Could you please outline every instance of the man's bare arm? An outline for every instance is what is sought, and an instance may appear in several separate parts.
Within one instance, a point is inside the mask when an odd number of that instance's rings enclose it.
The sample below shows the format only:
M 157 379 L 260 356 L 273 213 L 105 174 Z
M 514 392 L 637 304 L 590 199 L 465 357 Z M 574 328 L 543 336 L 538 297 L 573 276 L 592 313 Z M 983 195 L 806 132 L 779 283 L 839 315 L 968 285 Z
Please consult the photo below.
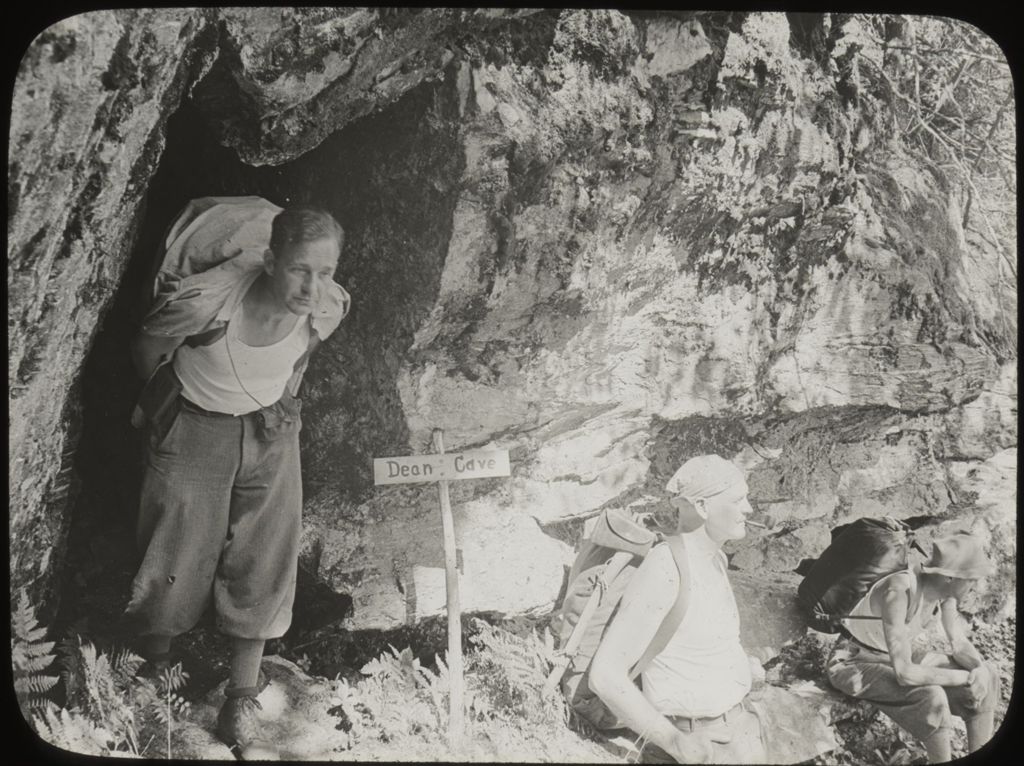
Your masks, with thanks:
M 969 684 L 969 671 L 927 666 L 912 662 L 911 639 L 906 623 L 909 606 L 909 594 L 904 583 L 898 578 L 884 590 L 882 608 L 883 626 L 887 647 L 898 682 L 904 686 L 923 686 L 927 685 L 956 686 L 964 686 Z
M 941 601 L 941 619 L 944 630 L 950 642 L 952 651 L 951 655 L 954 661 L 965 669 L 970 670 L 982 666 L 984 661 L 981 655 L 969 640 L 963 628 L 963 619 L 958 610 L 958 604 L 956 598 L 949 598 Z
M 616 716 L 632 730 L 648 739 L 681 762 L 701 762 L 711 755 L 710 744 L 700 737 L 683 737 L 681 732 L 653 706 L 629 677 L 629 671 L 642 656 L 675 601 L 679 586 L 678 572 L 668 550 L 661 548 L 652 552 L 639 568 L 627 588 L 618 612 L 608 627 L 592 662 L 589 680 L 590 687 Z
M 141 332 L 134 337 L 131 345 L 132 359 L 137 372 L 144 380 L 148 380 L 160 364 L 170 360 L 176 350 L 184 341 L 184 337 L 168 337 L 154 336 Z

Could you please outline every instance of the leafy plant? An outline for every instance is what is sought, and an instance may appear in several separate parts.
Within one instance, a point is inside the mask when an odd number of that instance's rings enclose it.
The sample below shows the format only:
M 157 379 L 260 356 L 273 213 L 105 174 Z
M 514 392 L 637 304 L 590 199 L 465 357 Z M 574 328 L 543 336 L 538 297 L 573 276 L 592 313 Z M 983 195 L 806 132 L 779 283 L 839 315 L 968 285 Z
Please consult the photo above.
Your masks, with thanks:
M 191 703 L 177 693 L 187 683 L 188 673 L 184 671 L 180 662 L 173 666 L 161 669 L 156 690 L 156 699 L 151 704 L 154 715 L 158 722 L 166 727 L 166 734 L 167 758 L 172 758 L 172 748 L 171 739 L 173 723 L 176 718 L 187 716 L 191 708 Z M 142 682 L 147 691 L 152 688 L 144 678 Z
M 379 735 L 383 741 L 389 741 L 393 733 L 417 735 L 428 740 L 438 740 L 443 736 L 447 723 L 447 678 L 443 678 L 440 671 L 435 673 L 424 667 L 409 647 L 400 651 L 389 645 L 389 651 L 363 666 L 361 672 L 367 676 L 367 680 L 359 684 L 363 706 L 378 727 Z M 439 667 L 444 668 L 444 663 L 439 661 Z
M 37 623 L 36 612 L 22 589 L 18 606 L 12 613 L 12 661 L 16 695 L 23 714 L 43 739 L 60 748 L 85 754 L 104 755 L 111 751 L 114 738 L 104 721 L 98 722 L 74 706 L 59 707 L 53 698 L 60 677 L 43 673 L 52 668 L 58 656 L 54 653 L 56 642 L 45 641 L 47 629 Z
M 108 731 L 95 725 L 88 717 L 71 710 L 54 706 L 46 708 L 33 717 L 33 724 L 42 738 L 56 747 L 73 752 L 91 755 L 108 755 L 110 751 L 109 743 L 112 736 Z
M 123 648 L 105 654 L 76 634 L 58 643 L 45 641 L 46 629 L 38 625 L 33 607 L 23 591 L 18 608 L 12 612 L 12 656 L 17 697 L 24 713 L 41 737 L 55 746 L 74 752 L 97 755 L 144 755 L 156 735 L 150 736 L 146 746 L 140 747 L 140 731 L 148 732 L 158 727 L 166 733 L 167 757 L 171 757 L 171 735 L 173 722 L 189 713 L 190 703 L 178 693 L 188 679 L 180 664 L 164 669 L 155 682 L 137 675 L 145 659 Z M 61 706 L 53 697 L 59 680 L 63 680 L 64 696 Z M 45 674 L 55 663 L 59 666 L 60 677 Z
M 12 638 L 11 645 L 14 686 L 19 705 L 27 720 L 32 720 L 33 712 L 49 709 L 54 711 L 57 707 L 49 695 L 59 681 L 59 677 L 43 673 L 54 663 L 54 642 L 45 641 L 47 630 L 38 625 L 34 611 L 31 607 L 26 593 L 22 589 L 18 606 L 12 613 Z
M 513 632 L 478 619 L 473 621 L 472 649 L 467 653 L 464 672 L 465 744 L 485 760 L 504 752 L 525 752 L 524 747 L 543 756 L 543 760 L 560 760 L 550 752 L 564 746 L 559 755 L 575 752 L 581 742 L 567 727 L 567 708 L 558 691 L 544 693 L 544 683 L 554 652 L 554 641 L 549 630 L 541 633 L 531 630 Z M 350 749 L 361 740 L 369 739 L 409 748 L 409 752 L 441 757 L 447 752 L 451 679 L 447 655 L 434 657 L 433 663 L 425 666 L 409 647 L 401 651 L 390 645 L 389 650 L 362 666 L 363 678 L 353 685 L 336 679 L 330 712 L 339 719 L 336 728 L 348 732 Z
M 544 685 L 547 673 L 553 663 L 555 650 L 553 637 L 547 628 L 541 633 L 531 630 L 521 636 L 477 619 L 473 623 L 477 632 L 470 639 L 479 649 L 471 657 L 470 667 L 477 679 L 487 681 L 479 686 L 478 692 L 488 696 L 491 710 L 505 711 L 506 716 L 523 717 L 532 722 L 560 721 L 564 724 L 568 719 L 568 709 L 557 690 L 545 694 Z
M 108 745 L 111 751 L 125 751 L 139 755 L 139 748 L 135 711 L 132 706 L 133 678 L 143 659 L 125 650 L 120 650 L 109 656 L 99 653 L 94 645 L 75 636 L 60 644 L 63 668 L 62 674 L 65 684 L 68 708 L 80 712 L 109 734 Z

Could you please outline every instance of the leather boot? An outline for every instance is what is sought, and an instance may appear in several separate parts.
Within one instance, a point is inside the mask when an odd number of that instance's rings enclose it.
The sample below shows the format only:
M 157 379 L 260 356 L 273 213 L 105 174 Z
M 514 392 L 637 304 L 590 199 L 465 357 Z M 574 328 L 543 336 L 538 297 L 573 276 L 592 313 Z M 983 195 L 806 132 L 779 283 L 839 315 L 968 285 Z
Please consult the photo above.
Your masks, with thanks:
M 262 725 L 257 712 L 263 708 L 256 698 L 258 692 L 257 687 L 225 688 L 226 699 L 218 714 L 216 733 L 219 738 L 230 747 L 238 747 L 243 750 L 252 743 L 261 741 Z

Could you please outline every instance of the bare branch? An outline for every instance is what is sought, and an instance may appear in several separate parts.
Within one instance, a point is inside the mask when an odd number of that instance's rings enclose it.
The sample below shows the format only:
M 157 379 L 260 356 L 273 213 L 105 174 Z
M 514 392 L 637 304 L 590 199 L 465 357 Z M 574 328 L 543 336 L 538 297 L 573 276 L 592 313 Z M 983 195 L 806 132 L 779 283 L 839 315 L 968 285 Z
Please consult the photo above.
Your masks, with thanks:
M 959 149 L 963 144 L 948 136 L 945 136 L 923 121 L 914 101 L 899 90 L 880 66 L 862 54 L 858 54 L 873 65 L 887 85 L 894 96 L 913 107 L 911 111 L 912 115 L 918 122 L 918 126 L 934 138 L 938 144 L 944 148 L 953 164 L 961 173 L 964 181 L 970 190 L 971 198 L 982 198 L 973 181 L 971 171 L 965 166 Z M 1016 278 L 1016 268 L 1007 254 L 1006 249 L 1002 244 L 999 236 L 983 208 L 979 204 L 976 208 L 978 214 L 994 241 L 995 248 L 1002 262 L 1005 262 L 1015 280 Z
M 988 61 L 1005 66 L 1007 64 L 1006 60 L 980 53 L 967 48 L 937 48 L 924 46 L 917 49 L 928 54 L 955 54 L 969 56 L 981 60 Z M 916 52 L 914 48 L 907 46 L 901 46 L 889 44 L 890 49 L 911 51 L 912 53 Z
M 935 115 L 939 114 L 939 110 L 952 95 L 953 90 L 965 73 L 970 65 L 968 61 L 963 61 L 960 65 L 951 82 L 947 85 L 942 94 L 930 111 L 929 117 L 933 119 Z M 932 121 L 929 118 L 928 122 Z
M 971 173 L 973 174 L 986 150 L 988 148 L 1003 115 L 1013 99 L 1012 92 L 1007 94 L 996 115 L 992 123 L 975 160 L 971 168 Z

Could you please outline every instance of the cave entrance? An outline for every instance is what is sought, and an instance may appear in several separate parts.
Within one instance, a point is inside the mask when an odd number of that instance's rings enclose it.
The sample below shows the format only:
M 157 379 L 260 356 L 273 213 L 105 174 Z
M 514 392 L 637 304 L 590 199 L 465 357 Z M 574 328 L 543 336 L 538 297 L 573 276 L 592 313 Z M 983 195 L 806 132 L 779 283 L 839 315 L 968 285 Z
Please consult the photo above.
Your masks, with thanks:
M 136 246 L 81 373 L 81 430 L 74 462 L 79 488 L 74 502 L 56 623 L 100 643 L 129 639 L 111 633 L 127 603 L 131 579 L 138 564 L 133 532 L 144 458 L 144 441 L 128 422 L 141 385 L 130 363 L 129 342 L 149 299 L 159 241 L 174 217 L 190 199 L 205 196 L 259 195 L 278 205 L 313 203 L 329 209 L 346 230 L 346 243 L 335 277 L 354 296 L 350 315 L 315 355 L 304 381 L 303 480 L 305 498 L 328 491 L 342 513 L 367 497 L 372 488 L 371 456 L 407 449 L 408 435 L 396 385 L 398 369 L 417 328 L 437 297 L 463 160 L 458 141 L 458 99 L 452 75 L 440 81 L 419 86 L 390 107 L 339 130 L 310 152 L 279 166 L 250 166 L 240 161 L 233 150 L 220 146 L 196 104 L 188 100 L 168 119 L 164 151 L 138 218 Z M 347 602 L 302 572 L 291 637 L 302 632 L 304 617 L 338 614 Z

